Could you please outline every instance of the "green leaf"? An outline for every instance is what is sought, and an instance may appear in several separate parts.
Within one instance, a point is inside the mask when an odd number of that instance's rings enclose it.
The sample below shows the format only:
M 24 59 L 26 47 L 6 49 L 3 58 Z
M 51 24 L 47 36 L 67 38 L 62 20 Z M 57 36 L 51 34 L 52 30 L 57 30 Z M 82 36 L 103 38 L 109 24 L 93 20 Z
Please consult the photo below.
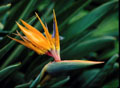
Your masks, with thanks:
M 84 2 L 84 1 L 81 3 L 81 1 L 79 1 L 73 4 L 75 4 L 68 8 L 68 9 L 65 9 L 65 10 L 60 17 L 63 15 L 66 14 L 66 12 L 68 12 L 68 11 L 72 13 L 67 13 L 67 14 L 69 14 L 69 15 L 67 15 L 67 18 L 59 26 L 59 30 L 62 31 L 66 25 L 68 25 L 70 23 L 76 21 L 76 20 L 80 20 L 77 17 L 81 18 L 83 16 L 86 15 L 87 11 L 85 11 L 83 12 L 83 8 L 84 8 L 87 6 L 91 3 L 91 0 L 88 0 Z M 79 6 L 76 11 L 76 10 L 74 12 L 73 11 L 71 11 L 71 9 L 75 8 L 75 6 L 79 4 Z M 59 19 L 58 20 L 59 21 Z M 80 5 L 81 4 L 81 5 Z M 70 10 L 70 11 L 69 10 Z M 73 20 L 74 19 L 74 20 Z
M 119 79 L 115 79 L 110 82 L 104 85 L 102 88 L 119 88 Z
M 0 6 L 0 13 L 2 13 L 4 11 L 8 10 L 10 8 L 11 4 L 7 4 L 7 5 Z
M 41 80 L 43 76 L 44 72 L 44 69 L 42 69 L 42 70 L 35 80 L 33 81 L 29 87 L 29 88 L 33 88 L 36 87 Z
M 11 75 L 10 77 L 13 77 L 10 79 L 17 82 L 15 83 L 17 84 L 21 84 L 25 83 L 25 77 L 24 73 L 23 73 L 18 70 L 16 71 L 12 74 Z M 22 65 L 20 65 L 19 70 L 21 66 Z M 17 80 L 18 81 L 16 81 L 16 80 Z
M 52 85 L 50 88 L 57 88 L 61 86 L 70 80 L 70 77 L 69 76 L 60 81 Z
M 20 64 L 19 62 L 18 64 L 12 65 L 5 68 L 1 70 L 0 71 L 0 81 L 1 81 L 7 77 L 12 73 L 19 68 Z
M 0 50 L 0 59 L 13 47 L 16 43 L 16 42 L 12 40 L 13 41 L 11 41 L 1 49 Z
M 119 26 L 118 13 L 119 12 L 116 12 L 112 14 L 107 17 L 101 22 L 96 30 L 92 36 L 103 36 L 104 35 L 115 36 L 115 32 L 119 33 L 118 32 Z
M 88 78 L 90 79 L 86 81 L 81 88 L 94 88 L 101 87 L 103 85 L 104 81 L 107 77 L 107 75 L 111 73 L 112 72 L 111 68 L 112 70 L 114 66 L 114 64 L 118 58 L 118 55 L 117 54 L 112 57 L 110 59 L 101 70 L 99 73 L 90 78 Z
M 16 57 L 18 57 L 21 53 L 21 51 L 22 53 L 25 47 L 23 45 L 19 45 L 12 53 L 7 59 L 4 63 L 1 68 L 3 68 L 10 64 L 10 63 L 16 59 Z
M 0 55 L 1 57 L 0 57 L 0 60 L 16 44 L 16 41 L 12 40 L 6 45 L 2 49 L 0 49 Z M 11 55 L 8 57 L 9 58 L 9 60 L 7 59 L 6 64 L 4 63 L 4 66 L 3 67 L 6 66 L 7 64 L 10 63 L 10 61 L 12 61 L 13 60 L 13 58 L 15 59 L 15 57 L 19 56 L 20 55 L 20 51 L 22 52 L 22 50 L 25 48 L 22 45 L 19 45 L 19 47 L 16 48 L 17 50 L 13 51 L 12 55 Z M 36 17 L 32 17 L 31 19 L 29 19 L 29 21 L 28 21 L 29 24 L 32 24 L 35 21 Z M 15 38 L 18 38 L 18 36 L 15 37 Z M 9 39 L 9 38 L 7 37 Z M 19 51 L 19 50 L 21 50 Z M 16 54 L 16 55 L 15 55 Z
M 55 4 L 53 3 L 51 3 L 48 7 L 48 9 L 47 10 L 41 18 L 41 19 L 46 18 L 47 18 L 46 21 L 46 23 L 48 23 L 52 20 L 53 16 L 51 17 L 50 15 L 49 17 L 47 16 L 51 14 L 49 13 L 51 13 L 53 9 Z M 41 24 L 40 24 L 39 20 L 38 20 L 35 25 L 35 28 L 38 28 L 36 29 L 41 30 L 42 28 Z
M 8 15 L 9 17 L 9 12 L 5 13 L 7 14 L 4 14 L 2 21 L 2 24 L 5 25 L 7 21 Z
M 37 77 L 32 83 L 30 86 L 30 88 L 37 86 L 38 82 L 39 83 L 42 85 L 51 78 L 51 76 L 57 75 L 58 74 L 63 73 L 74 70 L 86 68 L 90 66 L 103 63 L 103 62 L 88 61 L 78 60 L 63 60 L 65 61 L 57 62 L 51 62 L 45 65 L 42 70 L 41 72 Z
M 114 37 L 108 36 L 104 36 L 106 37 L 97 38 L 89 40 L 79 43 L 75 44 L 77 43 L 74 44 L 73 42 L 73 46 L 71 43 L 71 46 L 70 46 L 61 53 L 63 59 L 64 58 L 70 58 L 70 59 L 74 57 L 75 58 L 77 58 L 82 57 L 86 55 L 90 52 L 96 51 L 100 49 L 108 46 L 108 44 L 110 44 L 114 43 L 115 39 Z
M 85 60 L 63 60 L 59 62 L 53 62 L 46 65 L 44 69 L 46 69 L 46 72 L 51 75 L 57 75 L 55 74 L 59 73 L 57 74 L 62 73 L 74 70 L 80 69 L 84 69 L 90 66 L 103 63 L 103 62 L 88 61 Z
M 104 53 L 99 56 L 100 60 L 105 60 L 117 53 L 119 53 L 119 42 L 117 40 L 115 43 L 114 49 L 110 50 L 107 51 L 109 52 L 102 52 Z
M 4 27 L 4 26 L 0 21 L 0 32 Z
M 20 16 L 19 19 L 24 19 L 28 17 L 32 11 L 33 8 L 34 10 L 35 3 L 38 1 L 36 0 L 30 0 L 30 1 L 25 9 Z M 17 25 L 15 24 L 12 28 L 10 32 L 12 33 L 13 32 L 17 29 Z M 31 9 L 30 10 L 30 8 L 31 8 Z M 18 20 L 18 22 L 19 22 L 19 21 Z
M 76 87 L 81 88 L 81 86 L 82 84 L 88 80 L 88 78 L 90 78 L 97 74 L 99 74 L 97 73 L 101 70 L 97 68 L 98 69 L 94 68 L 92 69 L 88 69 L 82 72 L 82 74 L 78 73 L 80 75 L 76 78 L 75 79 L 73 83 L 73 85 L 71 85 L 71 88 L 75 88 L 73 87 L 77 84 L 75 83 L 80 83 L 81 85 L 79 85 Z
M 52 12 L 53 8 L 55 9 L 59 30 L 60 36 L 64 37 L 64 40 L 61 40 L 61 59 L 67 60 L 76 59 L 95 60 L 99 61 L 100 60 L 107 62 L 108 59 L 119 51 L 118 38 L 119 33 L 118 32 L 118 1 L 114 0 L 86 0 L 88 1 L 82 0 L 69 0 L 65 2 L 65 0 L 26 0 L 5 0 L 1 3 L 0 8 L 3 6 L 7 6 L 6 4 L 10 2 L 11 4 L 10 8 L 2 9 L 3 11 L 0 10 L 0 29 L 2 29 L 0 32 L 0 68 L 6 69 L 8 65 L 14 65 L 13 63 L 20 61 L 23 63 L 6 77 L 1 80 L 1 78 L 12 70 L 10 70 L 1 77 L 0 75 L 0 88 L 8 88 L 6 87 L 14 88 L 12 87 L 21 88 L 30 88 L 28 87 L 37 88 L 47 88 L 52 87 L 61 88 L 80 88 L 88 82 L 88 87 L 82 87 L 87 88 L 89 87 L 94 88 L 93 86 L 99 84 L 100 88 L 109 87 L 117 87 L 118 83 L 119 70 L 119 66 L 118 61 L 115 60 L 111 65 L 105 64 L 95 65 L 91 65 L 87 63 L 85 64 L 78 65 L 78 63 L 68 62 L 70 61 L 64 62 L 59 62 L 63 64 L 61 64 L 54 62 L 50 64 L 46 64 L 55 59 L 45 55 L 37 55 L 35 51 L 30 50 L 16 42 L 9 39 L 6 35 L 15 32 L 15 30 L 19 30 L 18 26 L 16 26 L 15 21 L 17 21 L 20 23 L 19 19 L 22 19 L 28 23 L 33 25 L 36 28 L 42 32 L 44 31 L 38 19 L 37 20 L 34 13 L 37 12 L 42 19 L 45 24 L 44 18 L 46 22 L 50 33 L 52 33 L 53 25 L 53 16 Z M 49 71 L 48 69 L 49 68 L 53 71 Z M 15 38 L 17 36 L 12 36 Z
M 69 29 L 65 31 L 62 36 L 63 36 L 67 39 L 64 41 L 67 41 L 71 39 L 77 35 L 78 35 L 89 27 L 93 24 L 100 19 L 110 11 L 113 10 L 116 5 L 117 5 L 118 1 L 112 1 L 107 3 L 106 3 L 95 9 L 87 15 L 85 16 L 81 19 L 77 21 L 72 24 L 70 24 L 70 26 L 66 29 Z
M 31 80 L 29 83 L 25 83 L 20 85 L 18 85 L 14 88 L 29 88 L 29 87 L 31 83 Z
M 12 7 L 9 11 L 9 17 L 8 15 L 9 19 L 7 19 L 5 26 L 5 28 L 3 29 L 11 31 L 8 29 L 11 29 L 15 23 L 15 22 L 23 11 L 26 5 L 26 2 L 28 1 L 23 1 L 25 0 L 22 1 L 18 3 L 17 3 L 13 6 Z M 18 14 L 20 15 L 16 15 L 16 13 Z M 24 7 L 23 5 L 24 3 Z M 10 22 L 10 26 L 9 24 Z M 18 11 L 19 11 L 19 12 L 18 13 Z
M 52 61 L 53 58 L 49 58 L 49 59 L 42 63 L 36 67 L 35 65 L 37 64 L 33 63 L 32 63 L 27 71 L 26 75 L 28 76 L 25 78 L 29 79 L 35 77 L 35 75 L 39 73 L 41 71 L 39 70 L 43 70 L 42 69 L 45 65 L 51 61 Z M 37 61 L 38 62 L 40 58 L 35 58 L 34 62 L 35 61 L 36 62 Z M 30 70 L 33 69 L 32 71 Z M 34 69 L 33 67 L 34 65 Z

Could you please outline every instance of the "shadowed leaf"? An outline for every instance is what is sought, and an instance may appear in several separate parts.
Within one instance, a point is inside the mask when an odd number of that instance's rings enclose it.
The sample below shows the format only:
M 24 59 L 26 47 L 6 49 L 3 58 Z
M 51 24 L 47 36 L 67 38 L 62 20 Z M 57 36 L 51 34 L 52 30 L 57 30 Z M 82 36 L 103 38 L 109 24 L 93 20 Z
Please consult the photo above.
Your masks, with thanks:
M 73 47 L 72 45 L 68 46 L 68 48 L 66 48 L 61 54 L 63 59 L 64 58 L 75 58 L 82 57 L 86 55 L 90 52 L 99 50 L 100 49 L 106 47 L 104 46 L 108 46 L 108 44 L 110 44 L 114 43 L 115 39 L 114 37 L 109 36 L 105 36 L 105 37 L 90 39 L 92 40 L 88 40 L 81 43 L 76 43 L 78 44 L 74 43 L 76 44 L 73 43 Z
M 114 64 L 118 58 L 118 55 L 114 55 L 114 56 L 110 58 L 110 59 L 101 70 L 100 72 L 92 77 L 88 80 L 87 79 L 86 84 L 85 82 L 81 88 L 92 88 L 101 87 L 103 85 L 105 78 L 106 80 L 107 75 L 111 73 L 112 70 L 110 69 L 113 69 Z
M 81 19 L 77 21 L 72 24 L 66 29 L 69 29 L 65 31 L 62 36 L 66 37 L 66 40 L 65 41 L 69 40 L 76 36 L 77 35 L 78 35 L 93 24 L 94 23 L 100 19 L 111 10 L 114 9 L 118 2 L 119 1 L 113 1 L 106 3 L 95 9 L 87 15 L 85 16 Z
M 0 6 L 0 13 L 1 13 L 9 9 L 11 5 L 12 4 L 8 4 L 6 5 Z
M 0 71 L 0 81 L 1 81 L 11 74 L 13 72 L 19 68 L 20 64 L 19 62 L 18 64 L 12 65 L 5 68 L 1 70 Z

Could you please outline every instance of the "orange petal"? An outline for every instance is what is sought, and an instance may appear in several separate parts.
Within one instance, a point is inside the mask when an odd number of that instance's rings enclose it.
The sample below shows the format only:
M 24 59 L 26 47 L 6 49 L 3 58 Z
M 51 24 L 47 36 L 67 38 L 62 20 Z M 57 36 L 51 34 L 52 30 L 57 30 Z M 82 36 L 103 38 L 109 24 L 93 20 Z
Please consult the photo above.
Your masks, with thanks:
M 43 48 L 46 49 L 50 49 L 50 47 L 47 42 L 48 41 L 42 40 L 44 39 L 34 33 L 28 30 L 24 27 L 22 26 L 18 23 L 17 24 L 18 26 L 27 37 L 32 43 L 41 49 Z
M 28 46 L 33 50 L 39 54 L 41 55 L 46 53 L 47 51 L 48 50 L 43 50 L 42 48 L 42 50 L 29 43 L 28 42 Z
M 11 37 L 9 36 L 7 36 L 13 40 L 16 40 L 14 41 L 18 42 L 23 45 L 33 50 L 39 54 L 41 54 L 41 55 L 46 53 L 46 51 L 43 51 L 37 48 L 31 44 L 27 42 L 22 41 Z
M 53 10 L 54 19 L 55 25 L 55 30 L 56 28 L 55 32 L 56 31 L 55 35 L 55 39 L 56 51 L 57 49 L 59 54 L 60 52 L 60 46 L 59 33 L 57 23 L 56 17 L 54 9 Z
M 21 20 L 21 21 L 25 26 L 26 28 L 30 30 L 36 34 L 37 34 L 45 40 L 47 39 L 43 36 L 43 34 L 33 27 L 25 22 L 26 21 Z
M 50 35 L 48 30 L 45 26 L 40 18 L 37 13 L 35 13 L 37 18 L 38 18 L 45 32 L 45 34 L 47 38 L 48 39 L 50 44 L 53 49 L 54 49 L 54 45 L 52 39 L 52 37 Z
M 13 38 L 9 36 L 7 36 L 11 39 L 24 45 L 26 45 L 26 43 L 24 41 Z
M 25 42 L 29 41 L 27 40 L 17 31 L 16 31 L 18 36 L 20 36 Z

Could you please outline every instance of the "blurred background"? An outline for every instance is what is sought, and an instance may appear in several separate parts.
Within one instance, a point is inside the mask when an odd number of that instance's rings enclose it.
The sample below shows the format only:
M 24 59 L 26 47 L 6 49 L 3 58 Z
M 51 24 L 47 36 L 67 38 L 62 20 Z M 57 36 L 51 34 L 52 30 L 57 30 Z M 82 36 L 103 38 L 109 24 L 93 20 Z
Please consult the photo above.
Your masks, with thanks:
M 72 72 L 64 73 L 68 76 L 63 76 L 61 75 L 46 83 L 42 88 L 50 87 L 53 88 L 118 88 L 119 84 L 119 80 L 118 75 L 119 77 L 118 68 L 119 70 L 118 57 L 119 45 L 118 43 L 119 37 L 118 27 L 119 29 L 118 20 L 118 0 L 0 0 L 0 88 L 22 88 L 26 87 L 27 88 L 40 72 L 43 66 L 54 59 L 48 56 L 44 55 L 40 56 L 33 51 L 14 41 L 8 38 L 6 35 L 10 35 L 11 36 L 20 39 L 11 33 L 16 33 L 16 30 L 20 31 L 15 22 L 16 21 L 20 23 L 20 19 L 22 19 L 36 28 L 40 31 L 43 32 L 41 25 L 37 18 L 34 16 L 36 11 L 42 19 L 44 23 L 46 22 L 48 26 L 50 33 L 52 33 L 53 27 L 53 14 L 52 12 L 54 8 L 56 13 L 61 40 L 61 56 L 62 60 L 85 60 L 100 61 L 104 61 L 105 63 L 101 65 L 94 66 L 84 69 L 80 70 L 76 70 Z

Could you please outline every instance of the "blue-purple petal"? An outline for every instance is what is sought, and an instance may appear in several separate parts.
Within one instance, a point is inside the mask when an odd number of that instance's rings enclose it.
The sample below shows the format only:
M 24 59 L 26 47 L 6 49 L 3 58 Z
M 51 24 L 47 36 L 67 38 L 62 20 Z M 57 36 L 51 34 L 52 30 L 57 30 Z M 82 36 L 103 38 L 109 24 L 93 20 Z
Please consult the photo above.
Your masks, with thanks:
M 56 37 L 55 36 L 56 31 L 55 26 L 55 21 L 53 21 L 53 31 L 52 38 Z

